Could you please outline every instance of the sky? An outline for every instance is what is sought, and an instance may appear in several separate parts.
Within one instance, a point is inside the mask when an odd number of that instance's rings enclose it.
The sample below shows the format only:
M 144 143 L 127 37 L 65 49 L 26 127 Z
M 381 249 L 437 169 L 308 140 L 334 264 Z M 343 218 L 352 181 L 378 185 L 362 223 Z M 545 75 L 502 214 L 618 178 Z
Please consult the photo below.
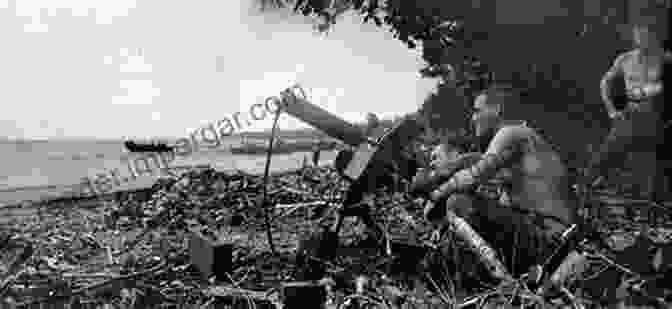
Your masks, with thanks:
M 410 50 L 388 31 L 371 25 L 361 25 L 361 19 L 353 14 L 343 17 L 327 36 L 316 34 L 308 18 L 287 13 L 260 13 L 252 0 L 165 1 L 151 0 L 0 0 L 0 107 L 0 137 L 34 139 L 89 137 L 109 139 L 159 137 L 181 137 L 198 128 L 212 124 L 237 112 L 246 112 L 252 104 L 261 102 L 297 82 L 306 89 L 312 102 L 350 121 L 363 121 L 367 112 L 374 112 L 383 117 L 415 111 L 436 84 L 435 80 L 421 79 L 417 72 L 423 64 L 419 51 Z M 280 121 L 280 129 L 293 129 L 307 125 L 284 114 Z M 256 131 L 271 128 L 271 116 L 239 130 Z

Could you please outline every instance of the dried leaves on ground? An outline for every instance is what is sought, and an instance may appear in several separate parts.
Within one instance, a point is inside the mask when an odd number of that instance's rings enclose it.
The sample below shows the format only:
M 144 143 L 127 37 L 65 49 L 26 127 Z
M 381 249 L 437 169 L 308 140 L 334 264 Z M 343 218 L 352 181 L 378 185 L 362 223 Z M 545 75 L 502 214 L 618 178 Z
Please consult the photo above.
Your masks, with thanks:
M 207 168 L 188 171 L 175 177 L 159 179 L 151 189 L 94 200 L 38 204 L 26 209 L 2 209 L 0 232 L 0 300 L 17 306 L 42 303 L 84 306 L 104 305 L 123 308 L 143 308 L 172 305 L 203 308 L 234 299 L 258 306 L 281 303 L 279 289 L 281 283 L 296 281 L 297 270 L 293 259 L 299 242 L 330 223 L 347 186 L 330 168 L 310 168 L 271 177 L 266 204 L 261 199 L 264 178 L 237 172 L 220 172 Z M 328 288 L 327 306 L 337 308 L 432 308 L 483 306 L 491 307 L 540 304 L 556 306 L 551 300 L 543 300 L 519 281 L 492 288 L 479 283 L 479 272 L 469 265 L 477 263 L 465 250 L 440 248 L 436 249 L 427 244 L 431 230 L 422 219 L 421 202 L 400 193 L 392 194 L 381 192 L 365 199 L 389 241 L 383 244 L 370 241 L 362 224 L 353 219 L 346 222 L 341 232 L 338 258 L 325 262 L 326 274 L 320 283 Z M 610 210 L 600 221 L 600 232 L 608 239 L 609 247 L 597 251 L 602 259 L 589 266 L 589 271 L 571 285 L 575 304 L 592 305 L 656 306 L 670 302 L 672 262 L 669 226 L 649 227 L 642 216 L 631 217 Z M 233 244 L 232 270 L 225 281 L 204 278 L 189 260 L 188 241 L 193 229 Z M 271 254 L 264 228 L 264 208 L 270 213 L 272 236 L 278 253 Z

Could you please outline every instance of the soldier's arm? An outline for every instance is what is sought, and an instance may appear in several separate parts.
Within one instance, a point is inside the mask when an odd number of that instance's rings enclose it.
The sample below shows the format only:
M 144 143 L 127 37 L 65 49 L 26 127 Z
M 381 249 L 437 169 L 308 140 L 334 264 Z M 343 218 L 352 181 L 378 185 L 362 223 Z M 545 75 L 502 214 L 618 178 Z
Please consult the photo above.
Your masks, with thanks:
M 483 154 L 475 152 L 460 154 L 456 159 L 443 162 L 438 165 L 436 169 L 438 173 L 444 175 L 449 174 L 451 175 L 457 170 L 463 169 L 474 164 L 482 158 Z
M 522 153 L 522 141 L 526 140 L 526 133 L 524 128 L 516 127 L 505 127 L 498 132 L 493 139 L 484 155 L 474 164 L 467 168 L 461 170 L 456 173 L 446 182 L 430 194 L 430 199 L 436 201 L 453 193 L 470 189 L 492 178 L 497 172 L 506 167 L 519 158 Z
M 452 177 L 455 172 L 468 167 L 474 164 L 481 159 L 482 155 L 481 153 L 469 153 L 460 155 L 457 159 L 451 160 L 447 160 L 439 164 L 435 169 L 424 175 L 418 175 L 413 181 L 411 188 L 411 192 L 418 195 L 427 194 L 438 187 L 439 185 Z
M 628 55 L 627 52 L 626 54 L 622 54 L 617 57 L 612 65 L 608 70 L 603 76 L 600 82 L 600 94 L 608 113 L 610 114 L 616 111 L 614 104 L 610 95 L 612 92 L 613 82 L 616 78 L 620 78 L 623 74 L 622 67 L 624 61 Z

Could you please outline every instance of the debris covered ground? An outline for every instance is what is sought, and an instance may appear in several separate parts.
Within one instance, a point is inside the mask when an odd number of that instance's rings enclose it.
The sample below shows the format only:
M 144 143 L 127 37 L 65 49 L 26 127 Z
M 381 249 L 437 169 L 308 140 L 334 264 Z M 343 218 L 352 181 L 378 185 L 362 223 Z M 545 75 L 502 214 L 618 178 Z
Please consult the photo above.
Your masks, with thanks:
M 273 176 L 268 187 L 268 209 L 271 225 L 270 229 L 277 254 L 272 254 L 268 242 L 262 205 L 263 177 L 243 174 L 218 172 L 212 169 L 195 169 L 173 178 L 160 179 L 151 189 L 94 201 L 33 205 L 35 212 L 0 209 L 0 298 L 4 304 L 24 308 L 41 304 L 91 308 L 213 308 L 235 303 L 232 308 L 274 308 L 283 304 L 282 285 L 297 281 L 294 257 L 300 241 L 333 221 L 333 214 L 347 186 L 331 168 L 307 168 L 300 171 Z M 327 308 L 435 308 L 488 306 L 492 308 L 530 305 L 535 302 L 553 307 L 554 301 L 541 299 L 522 284 L 494 287 L 481 287 L 471 265 L 478 263 L 457 246 L 435 249 L 427 244 L 431 231 L 422 219 L 422 203 L 401 194 L 380 193 L 367 199 L 377 221 L 392 242 L 377 243 L 368 238 L 362 224 L 354 220 L 347 221 L 341 232 L 338 258 L 327 262 L 327 276 L 313 285 L 325 287 Z M 648 229 L 648 210 L 631 216 L 622 215 L 622 207 L 605 207 L 599 226 L 611 248 L 599 252 L 612 263 L 595 263 L 573 287 L 574 303 L 588 306 L 621 304 L 627 307 L 659 307 L 671 303 L 672 271 L 672 250 L 668 216 L 655 214 L 664 221 Z M 207 237 L 216 235 L 220 242 L 232 244 L 230 269 L 225 278 L 217 278 L 193 263 L 195 253 L 190 240 L 197 232 Z M 458 273 L 444 274 L 451 266 L 442 265 L 453 258 L 460 259 Z M 307 302 L 311 295 L 301 295 Z

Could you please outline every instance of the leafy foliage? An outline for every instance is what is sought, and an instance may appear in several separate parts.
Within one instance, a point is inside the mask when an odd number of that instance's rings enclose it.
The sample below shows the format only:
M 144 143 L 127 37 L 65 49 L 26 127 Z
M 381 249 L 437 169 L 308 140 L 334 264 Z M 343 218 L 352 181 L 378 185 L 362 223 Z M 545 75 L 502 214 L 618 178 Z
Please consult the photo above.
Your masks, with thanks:
M 386 26 L 401 41 L 410 48 L 414 48 L 423 43 L 423 58 L 431 65 L 437 65 L 441 64 L 445 48 L 455 47 L 468 41 L 475 35 L 466 31 L 462 24 L 455 22 L 464 18 L 464 14 L 466 1 L 441 1 L 425 0 L 413 1 L 391 0 L 301 0 L 290 1 L 276 0 L 259 0 L 263 8 L 290 8 L 294 11 L 303 15 L 323 18 L 323 27 L 317 27 L 322 30 L 327 30 L 328 26 L 334 23 L 336 18 L 349 10 L 354 10 L 362 16 L 363 23 L 371 22 L 381 27 Z
M 305 16 L 317 17 L 322 20 L 316 27 L 318 31 L 325 32 L 336 22 L 336 18 L 348 10 L 354 10 L 362 16 L 363 23 L 371 22 L 392 32 L 396 38 L 410 49 L 421 48 L 426 65 L 419 73 L 422 77 L 443 79 L 446 83 L 438 85 L 436 92 L 425 99 L 421 114 L 429 121 L 429 125 L 435 132 L 446 128 L 446 124 L 454 128 L 463 128 L 465 124 L 463 120 L 466 112 L 464 103 L 474 96 L 474 93 L 487 87 L 491 79 L 491 74 L 486 66 L 473 56 L 463 57 L 471 46 L 469 42 L 480 35 L 469 31 L 465 24 L 468 1 L 437 1 L 425 0 L 413 1 L 391 0 L 298 0 L 291 2 L 283 2 L 279 5 L 280 0 L 260 0 L 263 7 L 288 8 Z
M 600 139 L 608 122 L 597 88 L 598 81 L 613 59 L 615 50 L 625 46 L 617 34 L 616 26 L 583 18 L 581 14 L 555 19 L 537 27 L 522 25 L 498 25 L 493 22 L 492 8 L 481 9 L 471 0 L 448 1 L 424 0 L 258 0 L 270 7 L 281 1 L 284 7 L 298 13 L 319 19 L 317 31 L 327 32 L 339 16 L 348 11 L 360 14 L 363 23 L 371 22 L 390 32 L 407 47 L 420 49 L 426 64 L 419 72 L 422 77 L 442 79 L 445 83 L 438 86 L 434 94 L 426 98 L 421 112 L 435 131 L 462 123 L 453 119 L 464 107 L 464 101 L 470 102 L 478 91 L 488 87 L 494 79 L 507 82 L 521 93 L 521 102 L 507 107 L 507 117 L 533 121 L 551 137 L 568 156 L 583 155 L 586 144 L 594 144 Z M 586 133 L 579 136 L 566 134 L 566 127 L 581 129 Z M 577 36 L 577 28 L 591 22 L 590 31 Z M 432 114 L 450 113 L 435 119 Z

